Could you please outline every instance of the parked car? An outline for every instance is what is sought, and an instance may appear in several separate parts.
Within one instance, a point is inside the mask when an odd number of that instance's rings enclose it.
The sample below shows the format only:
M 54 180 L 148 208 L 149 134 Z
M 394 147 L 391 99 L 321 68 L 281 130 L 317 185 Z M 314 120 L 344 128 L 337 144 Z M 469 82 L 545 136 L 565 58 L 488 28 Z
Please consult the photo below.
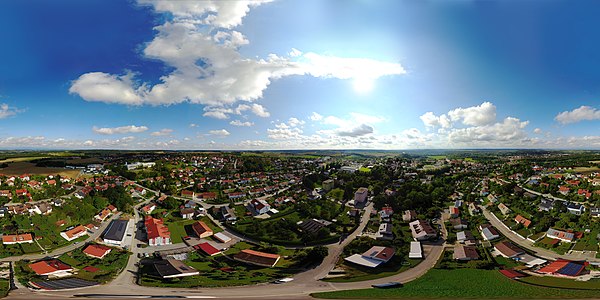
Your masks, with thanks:
M 403 284 L 399 282 L 387 282 L 389 283 L 377 284 L 372 285 L 373 288 L 379 288 L 383 289 L 392 288 L 398 288 L 403 286 Z

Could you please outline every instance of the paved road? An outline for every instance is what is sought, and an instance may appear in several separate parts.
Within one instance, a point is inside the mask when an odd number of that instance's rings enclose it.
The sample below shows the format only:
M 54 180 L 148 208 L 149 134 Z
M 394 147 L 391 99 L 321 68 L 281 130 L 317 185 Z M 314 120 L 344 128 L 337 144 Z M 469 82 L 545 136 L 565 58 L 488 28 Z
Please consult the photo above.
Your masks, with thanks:
M 92 287 L 80 290 L 69 291 L 40 292 L 23 294 L 14 292 L 10 294 L 9 299 L 61 299 L 70 298 L 75 295 L 90 294 L 114 294 L 135 296 L 144 295 L 157 295 L 161 296 L 170 295 L 176 296 L 229 298 L 292 299 L 308 299 L 311 292 L 329 291 L 368 288 L 373 284 L 397 281 L 405 283 L 421 276 L 434 266 L 442 254 L 444 248 L 443 240 L 437 243 L 424 245 L 425 259 L 417 266 L 402 273 L 389 277 L 368 281 L 349 283 L 330 283 L 319 281 L 329 273 L 335 266 L 345 246 L 362 233 L 368 222 L 373 207 L 371 203 L 366 207 L 358 228 L 343 241 L 338 244 L 329 245 L 329 254 L 319 266 L 311 270 L 296 275 L 293 282 L 279 285 L 265 284 L 237 287 L 215 288 L 182 289 L 146 287 L 135 285 L 133 281 L 127 282 L 129 277 L 131 281 L 134 276 L 122 275 L 108 285 Z M 445 238 L 445 227 L 442 231 Z
M 582 259 L 581 255 L 573 255 L 567 254 L 561 255 L 555 252 L 542 248 L 534 246 L 532 242 L 519 236 L 505 226 L 494 214 L 490 212 L 484 207 L 483 210 L 483 215 L 489 220 L 491 224 L 495 227 L 506 237 L 516 244 L 526 249 L 540 257 L 547 259 L 554 260 L 560 258 L 566 259 L 577 260 Z M 593 262 L 600 262 L 600 259 L 594 258 L 586 258 L 586 260 Z
M 85 241 L 80 242 L 71 244 L 67 246 L 55 249 L 51 252 L 47 253 L 28 254 L 17 256 L 8 257 L 0 259 L 0 261 L 4 262 L 9 261 L 32 260 L 43 259 L 41 258 L 49 257 L 58 256 L 63 254 L 74 250 L 81 247 L 87 243 L 99 238 L 101 234 L 106 228 L 111 221 L 119 217 L 120 213 L 114 215 L 109 219 L 104 221 L 99 228 L 92 233 Z

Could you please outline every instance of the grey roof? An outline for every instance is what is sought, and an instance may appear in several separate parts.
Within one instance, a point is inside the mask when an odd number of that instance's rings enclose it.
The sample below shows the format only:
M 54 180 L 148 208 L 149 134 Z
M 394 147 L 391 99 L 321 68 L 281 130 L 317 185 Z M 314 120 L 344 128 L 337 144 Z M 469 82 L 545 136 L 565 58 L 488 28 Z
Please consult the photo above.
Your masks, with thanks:
M 103 234 L 103 239 L 111 240 L 116 241 L 122 241 L 125 234 L 125 232 L 127 228 L 128 220 L 113 220 L 106 229 Z

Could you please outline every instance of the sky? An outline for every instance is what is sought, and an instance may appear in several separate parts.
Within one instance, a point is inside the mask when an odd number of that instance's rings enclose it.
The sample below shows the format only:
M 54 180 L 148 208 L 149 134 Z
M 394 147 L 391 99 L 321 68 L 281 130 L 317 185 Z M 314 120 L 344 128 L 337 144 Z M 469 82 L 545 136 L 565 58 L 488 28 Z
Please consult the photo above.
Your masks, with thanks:
M 598 1 L 525 1 L 273 0 L 172 0 L 8 0 L 0 2 L 0 149 L 160 149 L 213 150 L 348 149 L 436 149 L 489 148 L 600 149 L 600 19 L 595 14 L 600 8 Z

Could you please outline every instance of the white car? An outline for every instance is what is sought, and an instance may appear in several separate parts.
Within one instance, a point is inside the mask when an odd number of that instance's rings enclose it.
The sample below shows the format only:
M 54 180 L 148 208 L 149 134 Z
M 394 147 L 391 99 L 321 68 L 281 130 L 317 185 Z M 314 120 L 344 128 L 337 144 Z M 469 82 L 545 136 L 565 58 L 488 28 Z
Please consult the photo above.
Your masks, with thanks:
M 279 284 L 286 283 L 290 282 L 294 280 L 293 278 L 285 278 L 277 280 L 273 283 Z

